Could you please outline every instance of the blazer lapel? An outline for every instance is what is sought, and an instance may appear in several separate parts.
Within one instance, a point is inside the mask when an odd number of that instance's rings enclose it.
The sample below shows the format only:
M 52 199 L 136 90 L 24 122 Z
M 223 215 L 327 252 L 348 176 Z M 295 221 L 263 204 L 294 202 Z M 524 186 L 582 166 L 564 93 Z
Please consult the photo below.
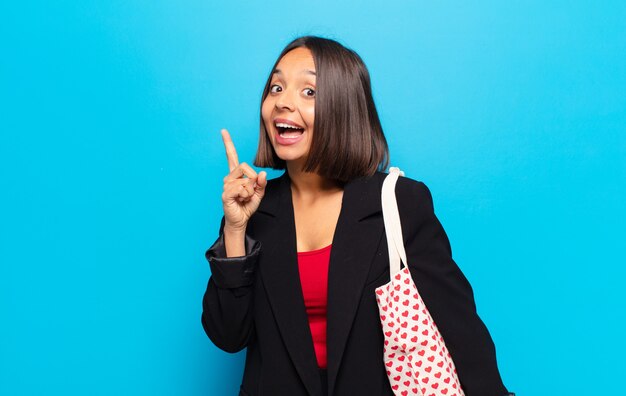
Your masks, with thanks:
M 328 289 L 327 332 L 328 382 L 330 395 L 335 384 L 342 357 L 368 272 L 383 233 L 382 218 L 360 221 L 381 210 L 380 195 L 382 177 L 366 177 L 345 184 L 340 214 L 334 236 L 330 257 Z M 265 288 L 277 323 L 286 346 L 295 367 L 310 395 L 317 396 L 322 394 L 320 378 L 302 293 L 297 261 L 297 243 L 290 180 L 286 171 L 279 179 L 277 188 L 263 199 L 258 210 L 274 216 L 276 231 L 263 239 L 263 264 L 260 269 Z
M 278 187 L 274 194 L 263 198 L 259 210 L 275 216 L 275 232 L 271 232 L 262 242 L 263 246 L 264 265 L 260 268 L 261 274 L 272 310 L 286 347 L 291 359 L 309 394 L 313 396 L 322 396 L 321 383 L 309 325 L 304 303 L 297 260 L 297 246 L 295 225 L 290 185 L 290 180 L 285 172 L 280 178 Z
M 341 212 L 334 237 L 330 261 L 328 288 L 327 334 L 328 378 L 329 395 L 332 396 L 334 387 L 341 364 L 343 355 L 369 270 L 384 230 L 382 216 L 375 217 L 362 221 L 376 213 L 382 213 L 380 196 L 382 179 L 377 177 L 355 179 L 345 186 Z

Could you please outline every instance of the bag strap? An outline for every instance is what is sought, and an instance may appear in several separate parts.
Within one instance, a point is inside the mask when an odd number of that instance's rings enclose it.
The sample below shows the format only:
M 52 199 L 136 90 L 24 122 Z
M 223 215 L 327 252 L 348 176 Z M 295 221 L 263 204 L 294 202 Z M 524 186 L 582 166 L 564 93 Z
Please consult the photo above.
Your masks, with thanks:
M 403 241 L 399 212 L 395 195 L 395 186 L 399 176 L 404 176 L 404 173 L 398 167 L 391 167 L 388 174 L 385 178 L 382 188 L 381 197 L 384 224 L 388 246 L 390 269 L 390 277 L 401 270 L 401 263 L 407 264 L 406 254 Z

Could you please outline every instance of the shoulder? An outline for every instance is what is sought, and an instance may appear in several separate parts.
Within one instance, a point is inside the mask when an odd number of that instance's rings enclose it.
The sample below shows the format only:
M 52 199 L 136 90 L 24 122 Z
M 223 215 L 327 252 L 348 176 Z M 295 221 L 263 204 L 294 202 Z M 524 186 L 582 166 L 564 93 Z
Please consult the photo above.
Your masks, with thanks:
M 407 200 L 427 203 L 430 206 L 432 206 L 432 195 L 430 190 L 424 182 L 407 176 L 402 176 L 398 178 L 395 190 L 399 206 L 403 200 Z M 381 186 L 384 179 L 389 173 L 379 171 L 374 175 L 380 182 Z
M 286 173 L 283 174 L 271 179 L 267 179 L 267 184 L 265 188 L 265 193 L 264 200 L 270 200 L 277 199 L 281 189 L 285 187 L 286 181 Z
M 283 174 L 281 175 L 267 180 L 266 190 L 267 189 L 276 189 L 280 184 L 282 179 L 283 180 L 285 176 L 285 174 Z

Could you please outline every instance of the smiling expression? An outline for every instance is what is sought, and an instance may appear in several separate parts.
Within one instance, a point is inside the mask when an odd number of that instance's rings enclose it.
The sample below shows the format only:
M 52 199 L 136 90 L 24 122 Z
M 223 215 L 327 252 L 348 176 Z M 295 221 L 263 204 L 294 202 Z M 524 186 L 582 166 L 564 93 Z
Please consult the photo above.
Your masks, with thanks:
M 290 51 L 282 57 L 272 75 L 268 93 L 262 104 L 262 118 L 270 141 L 278 157 L 283 160 L 300 162 L 304 163 L 311 147 L 314 123 L 316 78 L 314 61 L 311 51 L 303 46 Z

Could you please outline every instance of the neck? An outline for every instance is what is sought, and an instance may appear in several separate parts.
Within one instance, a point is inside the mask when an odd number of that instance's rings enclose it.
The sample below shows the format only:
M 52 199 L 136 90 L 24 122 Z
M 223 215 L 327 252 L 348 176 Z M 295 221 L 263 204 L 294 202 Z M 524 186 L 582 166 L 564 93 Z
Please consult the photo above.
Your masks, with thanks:
M 287 162 L 286 166 L 289 177 L 291 181 L 291 188 L 294 195 L 301 197 L 313 197 L 343 190 L 339 182 L 324 177 L 314 172 L 303 172 L 301 164 Z

